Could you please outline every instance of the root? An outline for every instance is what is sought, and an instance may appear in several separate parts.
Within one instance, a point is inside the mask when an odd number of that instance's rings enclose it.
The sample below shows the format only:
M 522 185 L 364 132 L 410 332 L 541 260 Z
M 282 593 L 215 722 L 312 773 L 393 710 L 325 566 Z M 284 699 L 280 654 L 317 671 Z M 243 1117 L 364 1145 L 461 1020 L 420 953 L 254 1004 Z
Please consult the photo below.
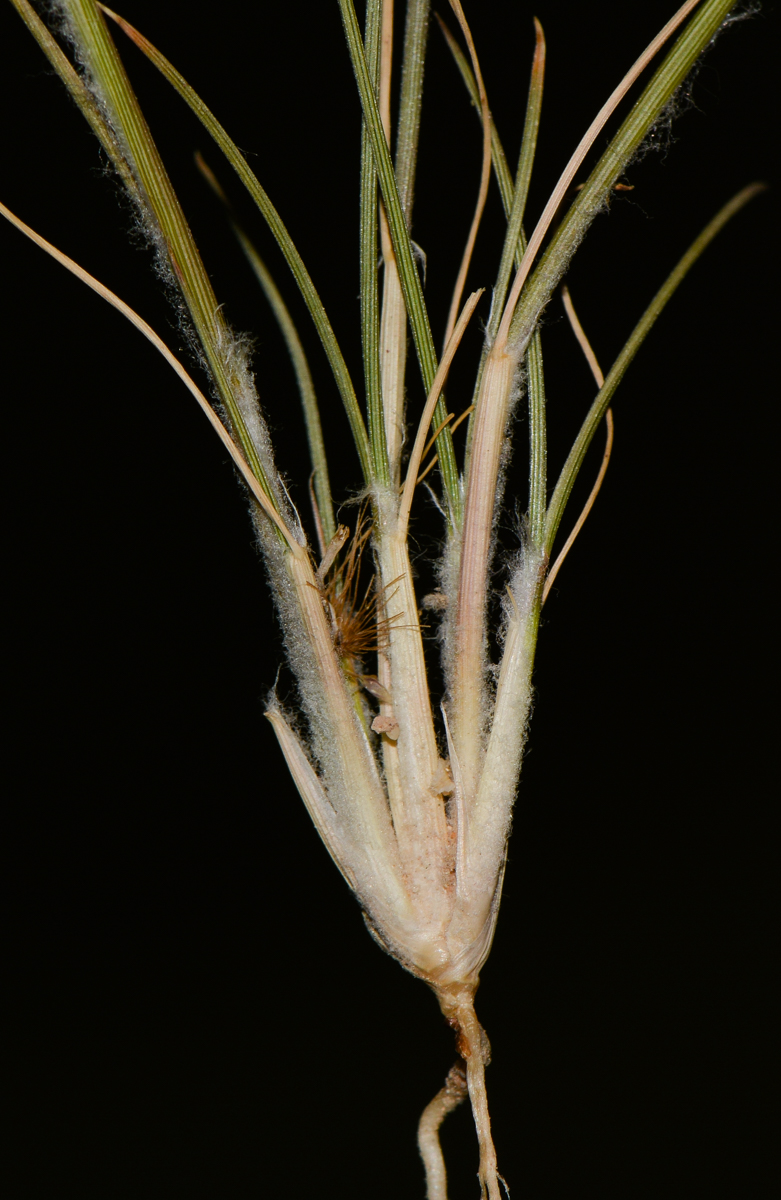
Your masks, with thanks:
M 468 1008 L 459 1014 L 460 1042 L 467 1064 L 467 1083 L 479 1145 L 479 1169 L 478 1174 L 481 1190 L 481 1200 L 501 1200 L 497 1168 L 496 1154 L 492 1137 L 485 1082 L 485 1066 L 489 1056 L 487 1038 L 478 1021 L 471 1000 Z
M 426 1107 L 421 1116 L 418 1128 L 418 1145 L 426 1173 L 427 1191 L 427 1200 L 447 1200 L 447 1187 L 446 1170 L 439 1139 L 439 1129 L 445 1117 L 463 1101 L 467 1094 L 467 1085 L 466 1076 L 462 1063 L 457 1063 L 450 1070 L 443 1087 Z
M 458 1050 L 466 1066 L 466 1079 L 479 1145 L 479 1178 L 482 1200 L 501 1200 L 496 1154 L 492 1137 L 485 1082 L 485 1068 L 490 1060 L 490 1046 L 488 1039 L 477 1018 L 474 1007 L 474 988 L 460 987 L 437 992 L 441 1007 L 449 1022 L 457 1030 Z M 443 1191 L 432 1195 L 446 1199 L 444 1187 L 444 1165 L 442 1165 Z M 436 1147 L 441 1159 L 437 1137 Z

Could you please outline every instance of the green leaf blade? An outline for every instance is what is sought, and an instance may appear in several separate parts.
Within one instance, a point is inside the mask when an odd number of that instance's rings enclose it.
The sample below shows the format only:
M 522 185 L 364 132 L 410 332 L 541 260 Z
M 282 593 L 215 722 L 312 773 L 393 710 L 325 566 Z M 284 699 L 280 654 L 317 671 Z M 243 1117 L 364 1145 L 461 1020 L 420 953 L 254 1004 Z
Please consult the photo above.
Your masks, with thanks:
M 168 59 L 125 20 L 106 8 L 107 13 L 154 64 L 206 128 L 255 202 L 277 242 L 291 270 L 314 323 L 327 357 L 346 412 L 366 483 L 371 481 L 373 473 L 369 439 L 349 372 L 332 327 L 313 282 L 285 226 L 270 199 L 233 140 L 208 107 Z
M 542 311 L 562 277 L 571 258 L 597 214 L 602 210 L 611 192 L 651 129 L 716 33 L 734 5 L 734 0 L 707 0 L 694 13 L 624 120 L 565 216 L 533 273 L 526 282 L 510 323 L 508 341 L 521 345 L 529 339 Z
M 602 421 L 618 386 L 637 352 L 656 321 L 684 278 L 700 256 L 729 220 L 751 200 L 766 189 L 764 184 L 754 183 L 743 189 L 725 204 L 702 231 L 676 265 L 648 306 L 609 371 L 602 387 L 595 398 L 559 477 L 550 502 L 545 524 L 545 546 L 550 554 L 566 505 L 590 444 Z
M 275 509 L 280 511 L 280 497 L 274 485 L 275 472 L 271 456 L 251 434 L 244 380 L 229 351 L 225 352 L 233 338 L 225 322 L 186 219 L 118 53 L 95 0 L 69 0 L 65 8 L 72 32 L 87 70 L 104 103 L 108 105 L 120 147 L 137 182 L 135 192 L 142 199 L 141 210 L 146 220 L 154 225 L 151 234 L 162 242 L 169 264 L 189 312 L 220 399 L 225 408 L 232 430 L 250 467 Z

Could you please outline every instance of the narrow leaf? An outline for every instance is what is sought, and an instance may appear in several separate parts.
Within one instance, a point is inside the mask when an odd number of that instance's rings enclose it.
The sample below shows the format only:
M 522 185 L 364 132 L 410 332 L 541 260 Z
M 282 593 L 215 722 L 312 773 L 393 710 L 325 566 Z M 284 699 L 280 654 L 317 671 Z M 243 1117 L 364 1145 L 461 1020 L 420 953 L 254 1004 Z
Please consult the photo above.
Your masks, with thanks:
M 216 178 L 201 156 L 196 154 L 196 163 L 204 177 L 225 206 L 235 234 L 272 310 L 286 344 L 295 373 L 303 410 L 310 456 L 314 474 L 314 484 L 319 517 L 322 523 L 322 534 L 327 544 L 333 539 L 336 529 L 328 466 L 317 397 L 305 352 L 291 315 L 273 278 L 254 245 L 235 215 L 225 194 Z
M 493 119 L 489 112 L 492 155 L 492 161 L 506 216 L 508 216 L 512 205 L 512 178 L 504 151 Z M 439 14 L 435 14 L 440 28 L 469 93 L 479 119 L 481 116 L 481 108 L 479 92 L 472 68 L 454 36 Z
M 281 500 L 274 487 L 275 471 L 269 447 L 250 431 L 250 424 L 257 419 L 257 397 L 248 394 L 247 381 L 235 359 L 233 338 L 222 315 L 190 229 L 115 46 L 94 0 L 68 0 L 65 10 L 71 24 L 71 30 L 89 74 L 109 110 L 111 122 L 126 145 L 125 155 L 137 179 L 142 215 L 151 227 L 150 235 L 165 247 L 168 265 L 185 302 L 203 350 L 220 399 L 224 404 L 233 432 L 251 468 L 277 510 Z
M 730 219 L 748 202 L 765 189 L 765 184 L 754 183 L 741 190 L 717 213 L 688 249 L 652 300 L 615 361 L 592 405 L 563 468 L 551 499 L 546 521 L 545 544 L 549 555 L 551 550 L 565 507 L 592 439 L 610 405 L 613 395 L 628 367 L 658 317 L 688 272 L 713 239 Z
M 612 452 L 614 433 L 614 423 L 611 408 L 605 413 L 606 427 L 606 444 L 596 481 L 576 522 L 564 545 L 547 575 L 542 594 L 542 604 L 544 604 L 562 565 L 584 525 L 603 483 Z M 604 384 L 604 376 L 597 359 L 575 311 L 568 288 L 562 287 L 563 304 L 571 327 L 587 361 L 598 388 Z
M 487 196 L 491 167 L 491 122 L 486 93 L 471 32 L 459 0 L 450 0 L 451 6 L 458 20 L 468 47 L 478 91 L 483 138 L 481 176 L 477 202 L 456 282 L 447 321 L 444 339 L 444 345 L 448 344 L 455 326 L 472 255 Z
M 20 15 L 98 138 L 131 196 L 138 202 L 137 183 L 113 132 L 104 117 L 97 102 L 52 35 L 27 0 L 10 0 Z
M 237 467 L 258 503 L 277 528 L 295 556 L 301 556 L 306 553 L 277 512 L 228 431 L 224 426 L 204 395 L 161 338 L 136 312 L 96 278 L 28 226 L 0 202 L 0 214 L 42 249 L 117 310 L 139 330 L 161 354 L 193 395 Z M 153 430 L 154 422 L 150 419 L 148 429 Z
M 514 185 L 506 188 L 508 203 L 508 224 L 492 304 L 492 312 L 488 327 L 489 341 L 495 337 L 501 319 L 513 264 L 527 247 L 523 235 L 523 221 L 537 142 L 543 92 L 546 49 L 543 31 L 539 21 L 535 20 L 536 43 L 532 66 L 521 147 Z
M 331 325 L 313 283 L 287 230 L 272 203 L 236 145 L 209 109 L 177 70 L 147 39 L 125 20 L 102 5 L 105 14 L 115 21 L 157 68 L 185 101 L 211 135 L 259 208 L 286 259 L 311 315 L 327 356 L 346 411 L 366 482 L 370 482 L 372 476 L 369 440 L 348 370 Z
M 405 536 L 413 495 L 418 479 L 418 473 L 424 452 L 427 431 L 431 423 L 432 417 L 455 353 L 483 291 L 482 288 L 470 295 L 458 320 L 444 353 L 419 423 L 417 434 L 410 457 L 404 489 L 400 506 L 398 527 L 401 536 Z
M 510 294 L 497 338 L 507 340 L 516 303 L 541 244 L 560 205 L 596 138 L 629 89 L 660 49 L 700 0 L 687 0 L 684 4 L 646 48 L 607 100 L 587 130 L 556 185 L 530 238 Z M 716 0 L 711 5 L 706 4 L 688 28 L 628 118 L 628 123 L 634 127 L 632 119 L 638 107 L 648 123 L 638 122 L 642 129 L 635 144 L 629 139 L 626 157 L 617 156 L 621 165 L 614 175 L 616 180 L 626 164 L 627 158 L 636 149 L 646 132 L 685 75 L 718 26 L 734 0 Z M 693 27 L 703 25 L 702 16 L 710 10 L 717 10 L 717 20 L 714 28 L 701 43 L 691 33 Z M 675 70 L 672 74 L 672 87 L 664 69 L 673 58 L 683 70 L 679 80 Z M 622 143 L 623 127 L 610 147 L 615 155 L 616 143 Z M 691 57 L 687 52 L 691 43 L 695 48 Z M 663 80 L 663 86 L 653 87 L 658 80 Z M 706 19 L 703 26 L 711 30 Z
M 561 200 L 579 168 L 586 150 L 623 94 L 692 5 L 686 4 L 653 41 L 608 100 L 573 156 L 539 222 L 517 274 L 498 336 L 504 332 L 512 343 L 522 345 L 529 337 L 582 238 L 646 136 L 715 34 L 733 6 L 735 0 L 705 0 L 651 79 L 599 161 L 551 240 L 513 313 L 526 273 Z

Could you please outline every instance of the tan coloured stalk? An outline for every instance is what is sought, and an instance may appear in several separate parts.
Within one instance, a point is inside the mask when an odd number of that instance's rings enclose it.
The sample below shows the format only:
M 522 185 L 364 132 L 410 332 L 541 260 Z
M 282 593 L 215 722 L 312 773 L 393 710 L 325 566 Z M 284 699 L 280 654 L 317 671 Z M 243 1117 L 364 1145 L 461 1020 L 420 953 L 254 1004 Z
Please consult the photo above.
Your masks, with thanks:
M 466 792 L 470 800 L 475 796 L 479 779 L 484 731 L 488 716 L 485 689 L 487 665 L 485 615 L 487 600 L 486 578 L 494 532 L 493 528 L 496 488 L 510 397 L 519 364 L 516 355 L 495 346 L 485 361 L 475 416 L 466 486 L 467 502 L 460 551 L 460 570 L 456 601 L 454 667 L 451 703 L 451 724 L 464 775 Z

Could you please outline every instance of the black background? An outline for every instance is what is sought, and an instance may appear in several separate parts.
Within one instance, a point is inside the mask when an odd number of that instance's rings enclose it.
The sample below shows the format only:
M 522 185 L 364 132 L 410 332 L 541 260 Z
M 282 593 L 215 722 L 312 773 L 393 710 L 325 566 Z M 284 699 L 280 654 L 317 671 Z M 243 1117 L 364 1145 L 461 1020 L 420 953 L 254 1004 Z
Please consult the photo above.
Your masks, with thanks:
M 2 260 L 8 700 L 7 975 L 6 1167 L 13 1199 L 75 1197 L 423 1196 L 415 1122 L 453 1060 L 452 1038 L 426 989 L 378 950 L 308 821 L 262 713 L 281 656 L 267 589 L 234 473 L 202 416 L 155 352 L 120 317 L 7 226 L 0 230 Z M 517 1198 L 770 1197 L 771 812 L 775 811 L 774 504 L 777 324 L 770 324 L 772 191 L 738 216 L 690 277 L 632 367 L 617 398 L 615 455 L 599 501 L 545 608 L 536 675 L 537 702 L 515 821 L 501 920 L 477 1004 L 495 1053 L 487 1078 L 500 1166 Z M 127 0 L 122 11 L 168 54 L 223 120 L 270 191 L 316 281 L 359 379 L 356 233 L 359 108 L 335 4 L 220 3 L 208 17 L 185 5 Z M 774 175 L 771 103 L 778 51 L 776 6 L 727 32 L 707 57 L 667 154 L 651 154 L 628 172 L 634 186 L 591 231 L 568 278 L 583 321 L 606 368 L 663 276 L 711 214 L 745 182 Z M 115 184 L 102 175 L 96 144 L 9 5 L 2 8 L 3 201 L 137 308 L 177 348 L 182 343 Z M 201 147 L 229 185 L 301 321 L 328 421 L 328 445 L 346 497 L 359 479 L 333 385 L 284 266 L 197 123 L 135 50 L 122 49 L 230 320 L 256 334 L 255 367 L 282 463 L 305 501 L 299 405 L 280 339 L 191 157 Z M 541 4 L 549 55 L 533 216 L 597 107 L 673 8 L 671 3 Z M 479 128 L 437 31 L 432 29 L 414 235 L 428 255 L 427 295 L 438 341 L 478 182 Z M 531 11 L 503 0 L 468 6 L 496 120 L 512 161 L 517 153 L 532 47 Z M 544 328 L 553 472 L 561 461 L 594 390 L 554 301 Z M 452 1200 L 476 1196 L 476 1149 L 466 1109 L 444 1127 Z M 503 226 L 494 192 L 469 286 L 490 285 Z M 421 586 L 428 586 L 437 519 L 423 500 L 417 529 Z M 480 344 L 476 327 L 448 390 L 452 408 L 469 403 L 469 358 Z M 510 489 L 524 496 L 523 429 Z

